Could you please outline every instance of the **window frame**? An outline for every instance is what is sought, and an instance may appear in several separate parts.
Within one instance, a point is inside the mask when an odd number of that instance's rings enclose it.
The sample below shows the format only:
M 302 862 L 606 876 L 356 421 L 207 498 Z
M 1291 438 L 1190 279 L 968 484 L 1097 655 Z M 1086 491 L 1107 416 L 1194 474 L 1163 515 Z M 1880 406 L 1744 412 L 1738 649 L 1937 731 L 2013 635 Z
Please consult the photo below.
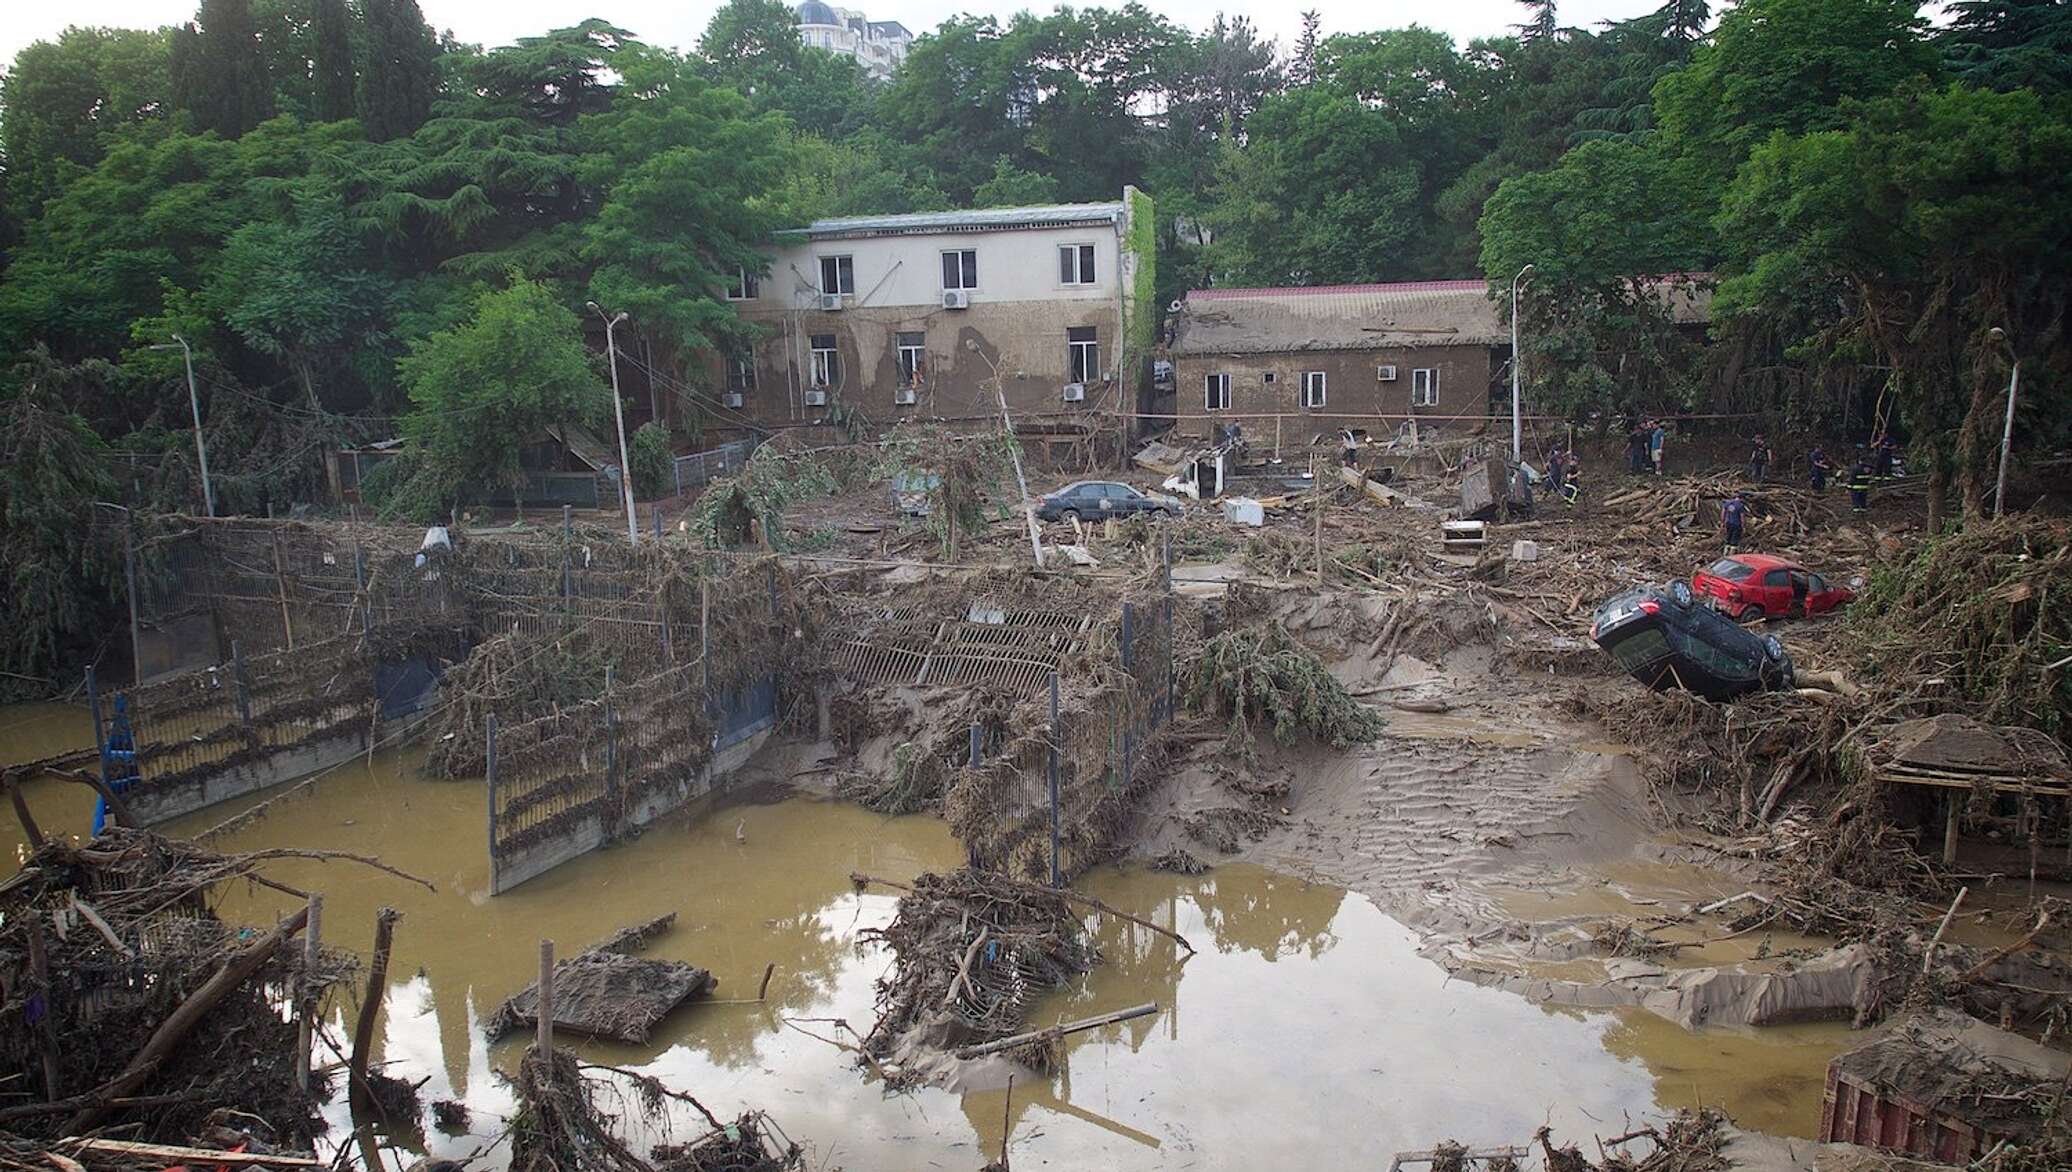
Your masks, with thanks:
M 927 351 L 925 331 L 900 331 L 895 334 L 895 360 L 899 389 L 916 389 L 925 380 L 927 372 Z M 910 353 L 918 360 L 910 366 L 907 359 Z M 905 337 L 913 337 L 920 340 L 911 343 L 901 340 Z
M 855 296 L 855 267 L 853 254 L 827 254 L 819 257 L 821 295 L 835 294 L 845 296 Z M 833 273 L 836 286 L 842 286 L 846 277 L 846 287 L 828 288 L 829 266 L 831 262 L 834 266 Z
M 1086 385 L 1101 381 L 1101 369 L 1099 361 L 1099 350 L 1100 344 L 1097 325 L 1080 327 L 1067 327 L 1067 383 Z M 1094 336 L 1084 339 L 1076 339 L 1071 335 L 1078 330 L 1084 330 Z
M 943 291 L 976 291 L 979 287 L 979 275 L 975 248 L 959 249 L 941 249 L 940 253 L 943 263 L 941 275 L 944 279 Z M 951 257 L 956 257 L 958 284 L 949 283 Z
M 1410 402 L 1412 407 L 1437 407 L 1439 402 L 1439 368 L 1413 368 L 1412 373 Z
M 1311 410 L 1322 408 L 1327 404 L 1328 386 L 1327 372 L 1320 370 L 1306 370 L 1301 373 L 1300 402 L 1303 408 Z
M 750 272 L 744 264 L 736 268 L 735 280 L 727 285 L 725 292 L 725 301 L 751 301 L 759 299 L 760 274 Z
M 1204 412 L 1231 411 L 1231 375 L 1226 372 L 1206 372 L 1204 376 Z M 1216 402 L 1210 394 L 1211 386 L 1220 382 L 1220 403 Z
M 1059 260 L 1059 286 L 1063 288 L 1083 288 L 1098 285 L 1098 260 L 1096 246 L 1091 242 L 1060 243 L 1057 247 Z M 1069 254 L 1072 258 L 1072 279 L 1066 279 L 1065 258 Z
M 746 394 L 756 389 L 756 376 L 753 352 L 740 352 L 729 355 L 727 359 L 726 386 L 727 393 Z
M 809 335 L 809 368 L 808 389 L 832 390 L 841 378 L 841 368 L 838 335 L 823 335 Z M 824 348 L 818 344 L 821 338 L 826 338 L 830 344 Z

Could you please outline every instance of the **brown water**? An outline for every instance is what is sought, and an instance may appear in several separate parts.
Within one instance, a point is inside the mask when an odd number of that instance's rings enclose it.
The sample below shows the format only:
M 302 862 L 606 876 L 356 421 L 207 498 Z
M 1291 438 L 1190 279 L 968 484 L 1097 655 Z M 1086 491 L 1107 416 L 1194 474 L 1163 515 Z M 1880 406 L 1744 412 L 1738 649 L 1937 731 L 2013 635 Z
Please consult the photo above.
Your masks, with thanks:
M 1183 964 L 1169 941 L 1110 920 L 1097 928 L 1105 965 L 1040 1005 L 1036 1024 L 1156 1000 L 1159 1015 L 1068 1038 L 1059 1072 L 1018 1077 L 1009 1102 L 1001 1089 L 885 1096 L 832 1047 L 785 1026 L 783 1018 L 842 1018 L 865 1030 L 872 1016 L 872 985 L 890 960 L 858 934 L 891 918 L 893 897 L 850 887 L 854 869 L 894 879 L 957 864 L 959 851 L 938 819 L 880 817 L 850 805 L 799 798 L 727 809 L 580 859 L 501 897 L 489 898 L 481 787 L 418 779 L 413 751 L 350 766 L 214 845 L 227 850 L 303 845 L 369 852 L 434 881 L 436 893 L 346 862 L 287 861 L 269 871 L 280 881 L 325 891 L 325 942 L 364 952 L 380 905 L 401 908 L 377 1057 L 432 1098 L 460 1099 L 474 1112 L 473 1135 L 427 1135 L 431 1153 L 462 1158 L 490 1141 L 514 1105 L 498 1076 L 526 1038 L 488 1045 L 480 1023 L 535 974 L 541 936 L 569 954 L 624 925 L 675 910 L 679 925 L 650 949 L 715 971 L 721 998 L 752 996 L 765 963 L 777 964 L 769 1004 L 693 1006 L 670 1017 L 646 1046 L 585 1045 L 585 1055 L 659 1076 L 724 1115 L 759 1106 L 815 1151 L 813 1164 L 868 1169 L 975 1168 L 998 1151 L 1005 1119 L 1017 1164 L 1107 1168 L 1385 1165 L 1391 1154 L 1451 1137 L 1477 1145 L 1524 1141 L 1544 1121 L 1575 1140 L 1625 1130 L 1627 1120 L 1669 1105 L 1720 1103 L 1748 1123 L 1803 1136 L 1817 1123 L 1819 1075 L 1846 1032 L 1811 1029 L 1690 1035 L 1646 1014 L 1591 1014 L 1532 1005 L 1510 994 L 1453 981 L 1417 954 L 1417 937 L 1358 894 L 1236 865 L 1197 877 L 1108 870 L 1087 878 L 1091 892 L 1185 932 L 1201 951 Z M 81 712 L 1 709 L 0 755 L 19 756 L 21 744 L 86 743 Z M 83 832 L 92 807 L 70 784 L 36 791 L 38 814 Z M 235 888 L 224 894 L 223 914 L 263 923 L 287 908 L 283 896 Z M 167 828 L 194 834 L 235 812 L 233 803 Z M 330 1035 L 343 1039 L 350 1004 L 334 1005 Z M 346 1133 L 346 1111 L 332 1105 L 333 1137 Z

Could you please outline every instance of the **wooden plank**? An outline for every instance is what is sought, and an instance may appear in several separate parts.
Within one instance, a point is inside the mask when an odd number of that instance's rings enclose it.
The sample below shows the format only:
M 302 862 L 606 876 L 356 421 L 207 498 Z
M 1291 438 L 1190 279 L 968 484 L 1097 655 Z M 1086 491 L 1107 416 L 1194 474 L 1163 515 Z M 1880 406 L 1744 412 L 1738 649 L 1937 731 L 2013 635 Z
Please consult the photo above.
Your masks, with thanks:
M 278 1167 L 324 1167 L 328 1161 L 309 1156 L 248 1152 L 235 1152 L 99 1138 L 66 1138 L 57 1145 L 75 1151 L 164 1161 L 168 1164 L 184 1163 L 241 1167 L 259 1166 Z

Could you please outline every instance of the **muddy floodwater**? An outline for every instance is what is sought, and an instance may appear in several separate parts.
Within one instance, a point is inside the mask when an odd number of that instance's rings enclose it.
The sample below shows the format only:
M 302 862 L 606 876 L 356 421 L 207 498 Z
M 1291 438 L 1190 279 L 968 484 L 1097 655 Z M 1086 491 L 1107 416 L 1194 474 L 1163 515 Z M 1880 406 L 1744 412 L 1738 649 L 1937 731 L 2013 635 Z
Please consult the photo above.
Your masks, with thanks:
M 645 1046 L 582 1045 L 586 1058 L 640 1070 L 694 1094 L 721 1116 L 760 1107 L 815 1153 L 811 1167 L 974 1169 L 996 1154 L 1006 1128 L 1017 1166 L 1152 1168 L 1385 1165 L 1392 1154 L 1449 1137 L 1477 1145 L 1523 1142 L 1544 1122 L 1572 1140 L 1627 1131 L 1628 1121 L 1669 1106 L 1719 1104 L 1746 1126 L 1803 1137 L 1815 1130 L 1824 1063 L 1853 1040 L 1842 1025 L 1689 1033 L 1651 1015 L 1554 1009 L 1456 980 L 1417 954 L 1418 938 L 1361 895 L 1239 864 L 1194 876 L 1107 869 L 1084 878 L 1084 889 L 1188 935 L 1200 952 L 1183 962 L 1170 941 L 1105 919 L 1096 930 L 1104 965 L 1040 1003 L 1035 1024 L 1156 1000 L 1159 1015 L 1071 1037 L 1054 1075 L 1024 1074 L 1012 1086 L 885 1096 L 834 1047 L 799 1030 L 835 1037 L 838 1019 L 868 1029 L 875 981 L 891 960 L 859 935 L 890 920 L 894 896 L 852 888 L 852 870 L 897 880 L 959 863 L 959 847 L 934 817 L 884 818 L 851 805 L 799 797 L 717 809 L 575 861 L 498 898 L 489 898 L 482 787 L 420 779 L 410 750 L 344 768 L 211 845 L 224 850 L 310 846 L 370 853 L 436 883 L 436 893 L 351 863 L 286 860 L 268 873 L 287 883 L 325 892 L 324 942 L 364 953 L 380 906 L 400 908 L 379 1054 L 389 1074 L 424 1083 L 422 1098 L 461 1100 L 474 1115 L 468 1134 L 422 1136 L 431 1154 L 463 1157 L 490 1143 L 513 1104 L 500 1078 L 529 1036 L 489 1045 L 480 1023 L 535 975 L 542 936 L 570 954 L 627 924 L 674 911 L 679 923 L 649 950 L 713 970 L 719 1000 L 752 999 L 765 965 L 776 965 L 767 1003 L 699 1004 L 677 1012 Z M 0 709 L 0 760 L 26 760 L 91 741 L 83 709 L 33 706 Z M 28 794 L 47 832 L 84 833 L 92 804 L 83 786 L 44 780 Z M 224 893 L 224 915 L 262 924 L 287 908 L 281 895 L 240 888 Z M 165 829 L 193 835 L 251 802 L 212 809 Z M 332 1006 L 331 1039 L 343 1040 L 352 1005 Z M 347 1132 L 344 1105 L 332 1105 L 333 1138 Z M 7 816 L 0 846 L 16 847 L 20 831 Z

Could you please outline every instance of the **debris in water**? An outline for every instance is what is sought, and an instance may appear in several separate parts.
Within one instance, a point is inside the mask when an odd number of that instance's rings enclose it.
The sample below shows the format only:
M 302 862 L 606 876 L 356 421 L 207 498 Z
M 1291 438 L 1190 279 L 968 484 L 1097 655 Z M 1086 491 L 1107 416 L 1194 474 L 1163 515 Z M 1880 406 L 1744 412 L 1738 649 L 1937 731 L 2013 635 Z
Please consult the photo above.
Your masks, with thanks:
M 471 1122 L 471 1113 L 465 1104 L 456 1100 L 442 1099 L 432 1101 L 430 1107 L 432 1118 L 436 1127 L 443 1132 L 450 1134 L 463 1134 L 469 1130 Z
M 672 926 L 676 914 L 672 913 L 623 930 L 604 942 L 554 965 L 554 1028 L 629 1043 L 645 1042 L 655 1025 L 680 1005 L 711 993 L 718 981 L 707 971 L 680 961 L 640 958 L 629 955 Z M 510 1031 L 538 1024 L 538 988 L 535 982 L 503 1003 L 485 1027 L 493 1041 Z

